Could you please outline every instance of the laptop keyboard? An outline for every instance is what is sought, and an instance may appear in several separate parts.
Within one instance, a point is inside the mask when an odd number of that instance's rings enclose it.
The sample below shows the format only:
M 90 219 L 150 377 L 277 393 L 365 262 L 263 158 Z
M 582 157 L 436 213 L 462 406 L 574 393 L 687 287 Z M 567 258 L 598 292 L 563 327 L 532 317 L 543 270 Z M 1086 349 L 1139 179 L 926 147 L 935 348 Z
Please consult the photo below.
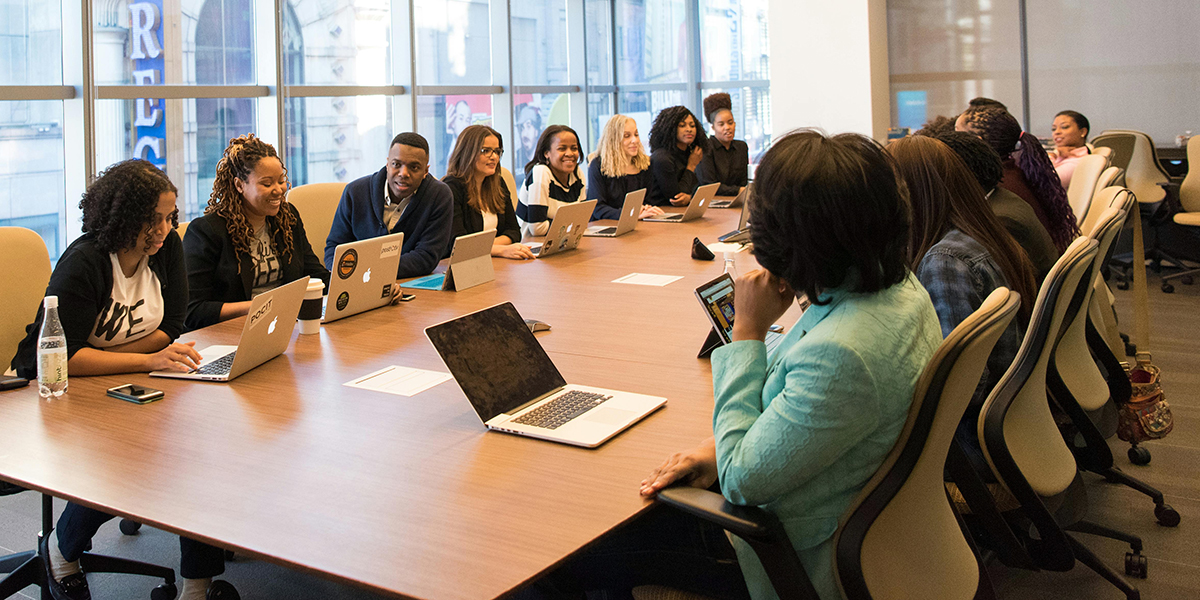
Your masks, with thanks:
M 195 374 L 208 375 L 227 375 L 230 371 L 236 354 L 236 350 L 224 356 L 195 370 Z
M 514 420 L 516 423 L 549 429 L 555 429 L 613 397 L 601 394 L 572 390 Z

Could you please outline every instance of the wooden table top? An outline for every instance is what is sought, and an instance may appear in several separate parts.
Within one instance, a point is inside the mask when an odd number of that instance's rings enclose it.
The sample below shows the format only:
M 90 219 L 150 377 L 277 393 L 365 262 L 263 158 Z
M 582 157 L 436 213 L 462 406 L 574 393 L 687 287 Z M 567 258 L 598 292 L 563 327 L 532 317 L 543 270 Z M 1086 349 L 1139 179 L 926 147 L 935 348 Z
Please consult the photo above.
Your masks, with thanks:
M 692 446 L 711 433 L 712 390 L 709 362 L 695 358 L 709 328 L 692 290 L 723 270 L 722 260 L 699 262 L 688 257 L 693 236 L 708 243 L 736 226 L 739 210 L 710 210 L 702 220 L 681 224 L 641 223 L 635 231 L 616 239 L 586 238 L 576 251 L 526 263 L 495 259 L 496 281 L 461 292 L 415 291 L 416 300 L 354 316 L 322 327 L 320 335 L 298 335 L 285 354 L 226 384 L 148 378 L 144 375 L 74 378 L 64 398 L 39 400 L 35 387 L 0 394 L 0 474 L 6 480 L 243 553 L 390 594 L 427 599 L 495 598 L 523 584 L 649 506 L 637 493 L 638 483 L 669 454 Z M 347 387 L 341 384 L 389 365 L 447 371 L 423 333 L 423 327 L 504 301 L 512 301 L 523 316 L 551 323 L 553 330 L 537 336 L 568 382 L 666 396 L 668 405 L 594 451 L 486 430 L 453 380 L 409 398 Z M 165 390 L 165 399 L 142 407 L 105 396 L 106 389 L 127 381 Z M 237 343 L 241 318 L 183 336 L 198 345 Z M 663 287 L 612 284 L 612 280 L 632 272 L 679 275 L 684 279 Z M 739 269 L 755 268 L 749 251 L 736 256 Z

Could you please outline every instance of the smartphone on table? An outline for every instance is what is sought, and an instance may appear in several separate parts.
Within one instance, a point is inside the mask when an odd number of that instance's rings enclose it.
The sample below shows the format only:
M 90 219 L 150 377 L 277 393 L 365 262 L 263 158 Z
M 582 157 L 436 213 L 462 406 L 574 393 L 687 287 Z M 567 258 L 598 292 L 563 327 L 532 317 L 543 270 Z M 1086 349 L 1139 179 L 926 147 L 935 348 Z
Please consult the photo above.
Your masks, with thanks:
M 132 384 L 127 384 L 115 387 L 107 389 L 107 395 L 120 399 L 138 404 L 145 404 L 159 400 L 164 397 L 164 392 L 160 390 Z

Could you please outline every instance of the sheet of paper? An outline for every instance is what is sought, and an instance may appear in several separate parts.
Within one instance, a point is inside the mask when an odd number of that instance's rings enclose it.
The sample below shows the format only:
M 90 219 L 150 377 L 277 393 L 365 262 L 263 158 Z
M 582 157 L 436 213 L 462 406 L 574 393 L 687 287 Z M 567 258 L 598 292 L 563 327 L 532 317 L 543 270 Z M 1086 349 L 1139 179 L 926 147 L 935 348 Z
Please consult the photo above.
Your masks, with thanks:
M 707 244 L 707 248 L 712 252 L 717 255 L 728 252 L 734 253 L 743 251 L 748 248 L 748 244 L 718 242 Z
M 680 276 L 660 275 L 639 273 L 632 273 L 611 281 L 615 283 L 654 286 L 662 287 L 684 278 Z
M 343 384 L 346 386 L 404 396 L 413 396 L 434 386 L 452 379 L 452 375 L 448 373 L 411 368 L 393 365 Z

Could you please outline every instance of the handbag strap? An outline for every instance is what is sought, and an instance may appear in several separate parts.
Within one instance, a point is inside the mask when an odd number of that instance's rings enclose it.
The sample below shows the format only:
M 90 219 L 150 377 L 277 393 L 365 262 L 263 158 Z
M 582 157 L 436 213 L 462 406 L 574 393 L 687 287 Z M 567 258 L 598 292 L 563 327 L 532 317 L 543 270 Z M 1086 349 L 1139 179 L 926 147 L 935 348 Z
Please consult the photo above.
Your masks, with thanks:
M 1134 234 L 1133 247 L 1133 262 L 1131 266 L 1133 273 L 1134 318 L 1134 341 L 1137 347 L 1136 358 L 1138 364 L 1148 364 L 1151 360 L 1149 345 L 1149 318 L 1147 276 L 1145 262 L 1145 252 L 1140 208 L 1135 195 L 1132 209 Z

